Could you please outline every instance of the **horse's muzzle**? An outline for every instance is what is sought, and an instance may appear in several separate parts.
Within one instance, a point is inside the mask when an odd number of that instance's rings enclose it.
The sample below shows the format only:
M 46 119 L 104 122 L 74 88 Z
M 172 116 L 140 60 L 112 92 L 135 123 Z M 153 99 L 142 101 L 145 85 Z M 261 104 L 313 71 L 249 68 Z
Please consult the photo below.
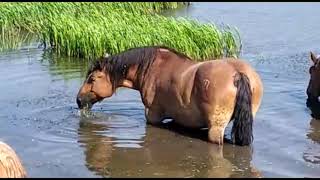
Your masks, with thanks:
M 90 109 L 91 109 L 94 103 L 95 104 L 97 101 L 95 95 L 91 93 L 87 93 L 87 94 L 81 96 L 77 96 L 76 101 L 77 104 L 79 109 L 85 109 L 83 108 Z
M 93 105 L 94 104 L 89 101 L 84 100 L 80 98 L 77 98 L 77 101 L 76 99 L 78 107 L 80 110 L 85 109 L 90 110 L 92 107 Z

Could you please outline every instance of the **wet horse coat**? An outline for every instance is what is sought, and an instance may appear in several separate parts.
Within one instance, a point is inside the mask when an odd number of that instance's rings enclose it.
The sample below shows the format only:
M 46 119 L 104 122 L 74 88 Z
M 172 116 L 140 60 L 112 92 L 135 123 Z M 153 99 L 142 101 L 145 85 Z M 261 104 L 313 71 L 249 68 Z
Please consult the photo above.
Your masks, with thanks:
M 88 73 L 87 78 L 83 85 L 80 89 L 77 98 L 77 102 L 80 108 L 93 104 L 107 97 L 110 97 L 118 87 L 126 87 L 138 90 L 140 93 L 142 101 L 145 106 L 145 115 L 148 123 L 156 125 L 161 123 L 164 119 L 171 118 L 176 123 L 189 128 L 208 128 L 208 133 L 209 141 L 218 144 L 223 144 L 224 131 L 229 122 L 233 119 L 235 119 L 232 131 L 233 139 L 236 144 L 243 145 L 249 145 L 253 140 L 252 129 L 253 119 L 260 106 L 263 90 L 263 86 L 259 76 L 250 65 L 239 59 L 234 59 L 230 58 L 200 62 L 195 62 L 185 55 L 175 50 L 165 47 L 155 46 L 153 47 L 141 47 L 128 50 L 119 54 L 98 60 L 91 68 Z
M 312 113 L 312 117 L 318 119 L 320 119 L 320 55 L 317 55 L 317 57 L 314 53 L 310 52 L 310 59 L 311 59 L 313 63 L 311 67 L 309 69 L 310 78 L 306 93 L 307 93 L 308 98 L 306 103 L 307 107 L 309 107 Z
M 23 165 L 20 159 L 16 153 L 9 145 L 5 143 L 0 141 L 0 178 L 23 178 L 27 177 L 27 174 Z

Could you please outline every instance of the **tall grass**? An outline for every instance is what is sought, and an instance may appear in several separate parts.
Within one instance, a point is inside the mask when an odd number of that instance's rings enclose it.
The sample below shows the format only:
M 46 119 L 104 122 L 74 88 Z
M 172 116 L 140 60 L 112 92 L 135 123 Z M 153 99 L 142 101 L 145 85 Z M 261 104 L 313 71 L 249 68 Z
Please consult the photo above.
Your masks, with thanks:
M 2 31 L 7 30 L 10 32 L 14 29 L 20 29 L 37 34 L 38 38 L 46 45 L 52 45 L 54 51 L 61 55 L 89 58 L 95 58 L 106 53 L 115 54 L 132 47 L 152 45 L 165 45 L 185 53 L 198 61 L 226 56 L 238 56 L 241 48 L 241 42 L 240 37 L 236 29 L 231 27 L 219 28 L 213 24 L 202 24 L 194 20 L 189 20 L 182 18 L 177 19 L 164 17 L 156 14 L 166 9 L 176 8 L 182 4 L 181 2 L 159 2 L 155 3 L 149 2 L 142 3 L 136 2 L 98 2 L 94 3 L 86 2 L 77 3 L 71 2 L 38 2 L 34 3 L 2 3 L 0 6 L 0 24 Z
M 9 50 L 15 49 L 24 45 L 27 45 L 32 43 L 35 39 L 32 33 L 23 31 L 21 28 L 9 27 L 5 27 L 7 28 L 1 28 L 0 31 L 0 52 L 4 51 Z

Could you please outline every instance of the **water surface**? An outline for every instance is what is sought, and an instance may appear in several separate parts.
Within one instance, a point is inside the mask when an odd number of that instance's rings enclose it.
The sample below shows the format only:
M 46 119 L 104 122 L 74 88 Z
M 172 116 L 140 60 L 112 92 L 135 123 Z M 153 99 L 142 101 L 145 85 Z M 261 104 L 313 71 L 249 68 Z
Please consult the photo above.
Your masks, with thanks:
M 81 59 L 63 58 L 35 46 L 0 54 L 0 139 L 10 144 L 21 158 L 30 177 L 320 177 L 320 120 L 312 119 L 305 105 L 306 96 L 305 92 L 308 82 L 309 50 L 320 52 L 317 42 L 320 42 L 320 27 L 316 13 L 320 8 L 320 3 L 234 3 L 194 2 L 190 7 L 170 12 L 166 15 L 189 17 L 203 22 L 224 23 L 237 26 L 243 41 L 243 51 L 241 56 L 255 67 L 263 80 L 265 91 L 261 106 L 254 123 L 254 141 L 252 148 L 235 146 L 226 144 L 220 149 L 204 140 L 205 131 L 186 132 L 182 129 L 169 126 L 162 128 L 145 125 L 144 110 L 138 91 L 120 88 L 113 97 L 95 105 L 93 109 L 94 115 L 87 118 L 80 115 L 75 100 L 78 89 L 84 79 L 88 62 Z M 230 133 L 229 126 L 226 133 Z

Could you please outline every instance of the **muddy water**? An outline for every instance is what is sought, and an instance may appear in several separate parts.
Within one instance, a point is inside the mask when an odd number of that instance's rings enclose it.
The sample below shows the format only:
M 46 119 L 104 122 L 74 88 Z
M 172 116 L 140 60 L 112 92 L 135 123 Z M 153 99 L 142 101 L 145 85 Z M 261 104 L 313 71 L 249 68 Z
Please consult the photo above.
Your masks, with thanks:
M 320 3 L 193 3 L 191 7 L 168 13 L 174 16 L 187 16 L 203 22 L 227 23 L 238 27 L 243 39 L 243 52 L 241 56 L 249 61 L 261 75 L 265 88 L 265 94 L 254 124 L 254 141 L 252 148 L 233 146 L 227 143 L 222 150 L 206 142 L 204 131 L 185 131 L 181 128 L 168 125 L 158 128 L 146 125 L 141 101 L 138 92 L 126 89 L 119 89 L 113 97 L 94 106 L 94 115 L 89 117 L 80 116 L 75 101 L 76 94 L 85 74 L 87 62 L 82 60 L 69 58 L 60 58 L 49 52 L 33 47 L 0 54 L 0 139 L 11 145 L 21 158 L 30 177 L 320 177 L 320 120 L 312 119 L 305 105 L 306 96 L 305 91 L 308 80 L 308 50 L 320 50 L 316 42 L 320 42 L 319 25 L 315 13 L 320 7 Z M 229 127 L 227 133 L 231 133 Z

